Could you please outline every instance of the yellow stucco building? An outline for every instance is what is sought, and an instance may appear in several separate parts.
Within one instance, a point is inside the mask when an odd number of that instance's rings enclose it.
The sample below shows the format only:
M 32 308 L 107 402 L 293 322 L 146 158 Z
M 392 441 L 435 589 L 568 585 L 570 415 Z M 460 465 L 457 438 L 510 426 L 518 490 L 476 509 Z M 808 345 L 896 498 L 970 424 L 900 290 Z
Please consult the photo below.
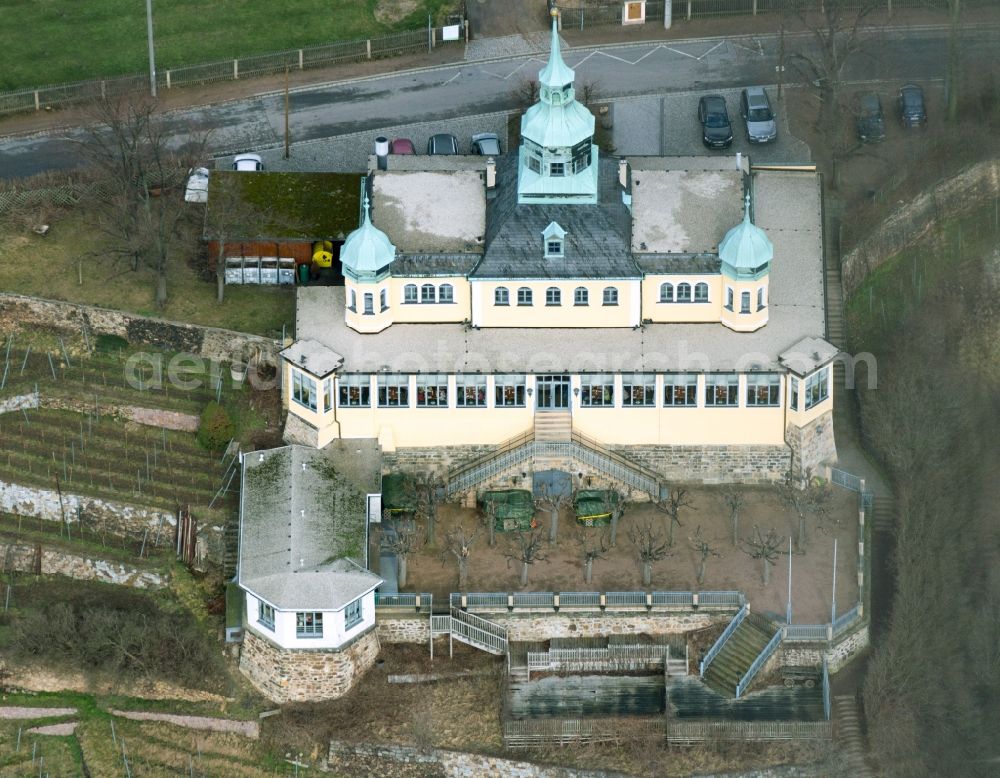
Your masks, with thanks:
M 392 157 L 375 163 L 363 183 L 363 217 L 341 250 L 345 286 L 299 288 L 295 342 L 282 352 L 287 441 L 319 447 L 338 439 L 376 439 L 386 467 L 436 469 L 454 493 L 551 467 L 567 470 L 580 478 L 603 478 L 653 493 L 665 480 L 755 482 L 805 474 L 835 460 L 831 364 L 838 352 L 822 338 L 825 332 L 820 184 L 814 172 L 753 169 L 748 158 L 716 157 L 607 159 L 593 143 L 594 117 L 574 99 L 573 71 L 563 63 L 555 33 L 550 59 L 539 75 L 540 101 L 524 114 L 518 151 L 494 158 Z

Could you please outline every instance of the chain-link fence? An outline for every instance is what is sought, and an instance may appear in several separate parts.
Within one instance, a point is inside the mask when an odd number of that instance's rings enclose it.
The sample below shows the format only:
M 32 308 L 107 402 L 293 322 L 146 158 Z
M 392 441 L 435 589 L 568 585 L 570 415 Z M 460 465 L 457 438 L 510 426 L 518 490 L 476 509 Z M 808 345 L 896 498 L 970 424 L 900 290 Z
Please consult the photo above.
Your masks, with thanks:
M 396 33 L 376 38 L 332 42 L 325 44 L 161 70 L 157 72 L 157 90 L 161 91 L 183 86 L 237 80 L 243 78 L 283 73 L 287 69 L 294 71 L 391 57 L 431 50 L 443 45 L 457 45 L 465 41 L 464 24 L 445 27 L 432 27 Z M 0 115 L 43 110 L 91 101 L 105 96 L 145 90 L 149 88 L 149 76 L 143 74 L 0 92 Z

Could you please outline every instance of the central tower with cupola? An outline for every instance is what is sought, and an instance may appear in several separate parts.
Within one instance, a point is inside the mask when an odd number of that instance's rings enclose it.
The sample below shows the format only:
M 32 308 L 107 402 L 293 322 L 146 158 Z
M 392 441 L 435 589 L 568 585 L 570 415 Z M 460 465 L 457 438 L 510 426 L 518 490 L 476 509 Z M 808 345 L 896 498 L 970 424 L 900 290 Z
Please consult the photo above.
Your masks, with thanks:
M 556 17 L 557 11 L 553 8 L 551 52 L 548 62 L 539 74 L 539 101 L 525 112 L 521 124 L 517 200 L 519 204 L 581 204 L 596 203 L 598 195 L 598 148 L 593 142 L 595 120 L 589 110 L 575 100 L 574 71 L 565 64 L 561 56 Z

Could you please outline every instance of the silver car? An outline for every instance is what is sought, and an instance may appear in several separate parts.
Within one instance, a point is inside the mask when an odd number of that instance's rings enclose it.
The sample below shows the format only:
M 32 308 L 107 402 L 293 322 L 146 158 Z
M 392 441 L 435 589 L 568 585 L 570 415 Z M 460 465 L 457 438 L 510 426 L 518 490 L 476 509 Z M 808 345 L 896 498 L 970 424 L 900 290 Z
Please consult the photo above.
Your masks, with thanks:
M 762 87 L 750 87 L 742 90 L 740 102 L 742 115 L 746 124 L 748 140 L 752 143 L 766 143 L 774 141 L 777 135 L 777 130 L 774 116 L 766 90 Z

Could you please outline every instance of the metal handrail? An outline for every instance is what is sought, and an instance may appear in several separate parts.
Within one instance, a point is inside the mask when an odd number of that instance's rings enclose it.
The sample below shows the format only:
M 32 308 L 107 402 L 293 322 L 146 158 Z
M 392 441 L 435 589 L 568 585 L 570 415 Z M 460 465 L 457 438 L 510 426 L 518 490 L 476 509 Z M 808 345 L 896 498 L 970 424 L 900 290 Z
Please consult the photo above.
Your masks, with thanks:
M 463 464 L 453 472 L 449 472 L 447 480 L 449 485 L 469 472 L 498 459 L 502 455 L 533 441 L 534 437 L 534 427 L 518 435 L 503 441 L 490 451 L 470 461 Z
M 603 454 L 617 463 L 636 471 L 654 482 L 659 483 L 661 476 L 657 473 L 629 459 L 614 451 L 597 441 L 574 430 L 571 434 L 571 441 L 574 442 Z
M 736 630 L 746 617 L 749 612 L 749 604 L 744 604 L 743 606 L 706 654 L 699 664 L 699 676 L 703 678 L 705 670 L 711 662 L 719 653 L 726 642 Z
M 763 665 L 775 651 L 782 641 L 782 631 L 779 627 L 769 642 L 753 662 L 748 670 L 736 685 L 735 696 L 738 700 L 742 693 L 747 689 L 757 673 Z

